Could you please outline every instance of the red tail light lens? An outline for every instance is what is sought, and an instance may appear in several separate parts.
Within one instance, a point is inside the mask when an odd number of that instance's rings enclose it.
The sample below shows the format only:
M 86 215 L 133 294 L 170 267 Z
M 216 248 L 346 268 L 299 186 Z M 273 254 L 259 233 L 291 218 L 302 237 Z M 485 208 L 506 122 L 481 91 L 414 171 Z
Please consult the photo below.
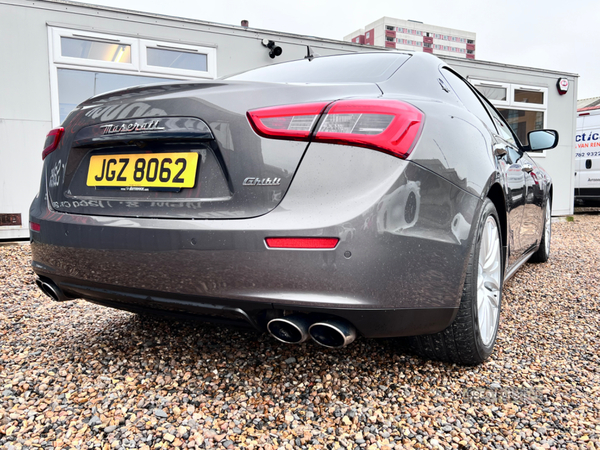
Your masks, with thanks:
M 52 130 L 47 134 L 43 152 L 42 153 L 42 158 L 43 160 L 58 147 L 60 141 L 64 133 L 64 128 L 60 127 Z
M 287 237 L 275 238 L 265 238 L 266 243 L 269 248 L 304 249 L 332 249 L 336 247 L 339 241 L 339 238 L 334 238 L 312 237 L 307 238 L 301 237 Z
M 327 103 L 321 103 L 294 105 L 266 108 L 247 112 L 249 120 L 257 134 L 269 138 L 300 140 L 309 140 L 315 123 L 320 121 L 312 137 L 314 141 L 371 148 L 389 153 L 404 159 L 409 156 L 420 134 L 424 120 L 424 114 L 414 106 L 397 100 L 375 99 L 355 99 L 351 100 L 341 100 L 331 103 L 319 121 L 319 118 Z
M 375 100 L 341 100 L 333 103 L 327 111 L 316 132 L 314 141 L 371 148 L 387 152 L 404 159 L 409 156 L 419 135 L 423 122 L 423 113 L 413 106 L 403 102 L 395 100 L 373 99 Z
M 307 140 L 315 123 L 328 103 L 314 103 L 310 104 L 305 104 L 273 107 L 250 111 L 247 112 L 248 118 L 256 133 L 263 137 L 296 140 Z
M 41 228 L 40 224 L 35 222 L 31 222 L 30 220 L 30 230 L 36 232 L 40 232 Z

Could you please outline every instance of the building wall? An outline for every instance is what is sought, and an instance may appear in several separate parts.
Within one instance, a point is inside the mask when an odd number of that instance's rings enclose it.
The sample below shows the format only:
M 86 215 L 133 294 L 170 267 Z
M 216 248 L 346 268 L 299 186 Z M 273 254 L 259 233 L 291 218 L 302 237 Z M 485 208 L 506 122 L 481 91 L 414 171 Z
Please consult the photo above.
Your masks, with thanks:
M 25 26 L 31 18 L 28 10 L 19 6 L 0 4 L 0 40 L 3 44 L 1 52 L 3 62 L 0 74 L 0 162 L 0 213 L 21 214 L 22 226 L 0 226 L 0 238 L 28 236 L 28 215 L 25 211 L 39 189 L 39 176 L 42 165 L 41 152 L 46 134 L 52 127 L 51 118 L 50 87 L 48 76 L 48 61 L 47 34 L 44 22 L 34 27 Z

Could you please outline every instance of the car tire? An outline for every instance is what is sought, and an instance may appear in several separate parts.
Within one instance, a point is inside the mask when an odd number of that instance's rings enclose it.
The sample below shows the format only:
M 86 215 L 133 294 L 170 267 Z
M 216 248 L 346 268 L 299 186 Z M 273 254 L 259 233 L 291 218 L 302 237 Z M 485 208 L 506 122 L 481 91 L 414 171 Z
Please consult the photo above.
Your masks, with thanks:
M 544 225 L 542 231 L 542 235 L 540 241 L 540 245 L 537 251 L 531 256 L 529 261 L 535 263 L 542 263 L 548 261 L 550 252 L 551 234 L 551 202 L 548 198 L 544 211 Z
M 480 217 L 470 255 L 461 300 L 456 318 L 448 328 L 435 334 L 410 337 L 410 347 L 416 353 L 427 358 L 467 365 L 480 364 L 491 355 L 497 336 L 502 297 L 503 271 L 502 236 L 498 215 L 492 200 L 486 199 L 481 210 Z

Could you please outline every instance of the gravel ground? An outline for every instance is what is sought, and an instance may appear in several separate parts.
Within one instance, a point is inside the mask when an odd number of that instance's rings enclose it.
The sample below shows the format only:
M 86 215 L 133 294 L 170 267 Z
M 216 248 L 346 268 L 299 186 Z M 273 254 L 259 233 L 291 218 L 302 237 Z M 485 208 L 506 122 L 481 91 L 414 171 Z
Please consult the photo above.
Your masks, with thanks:
M 0 246 L 0 449 L 45 448 L 63 449 L 116 448 L 251 448 L 260 449 L 323 448 L 547 448 L 600 448 L 600 364 L 599 349 L 600 214 L 576 214 L 573 222 L 553 222 L 552 254 L 549 263 L 525 266 L 506 284 L 499 340 L 491 360 L 476 368 L 426 361 L 399 350 L 400 340 L 359 340 L 345 349 L 328 350 L 311 342 L 295 346 L 283 345 L 270 337 L 203 324 L 143 319 L 80 301 L 58 304 L 48 299 L 34 286 L 29 245 Z

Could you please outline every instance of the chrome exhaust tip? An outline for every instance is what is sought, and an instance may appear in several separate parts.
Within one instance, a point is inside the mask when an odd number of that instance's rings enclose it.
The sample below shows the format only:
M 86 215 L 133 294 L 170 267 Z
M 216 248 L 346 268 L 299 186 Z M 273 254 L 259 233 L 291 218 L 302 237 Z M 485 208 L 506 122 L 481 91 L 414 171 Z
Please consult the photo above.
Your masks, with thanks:
M 268 330 L 271 335 L 278 340 L 285 343 L 292 343 L 294 344 L 304 342 L 309 338 L 308 329 L 311 323 L 306 316 L 298 315 L 290 315 L 273 319 L 268 322 L 267 327 Z
M 57 285 L 50 281 L 44 281 L 40 279 L 36 279 L 36 285 L 48 296 L 54 300 L 60 302 L 68 300 L 68 299 Z
M 341 348 L 346 346 L 353 342 L 356 338 L 357 334 L 355 327 L 351 324 L 341 319 L 333 319 L 329 320 L 325 320 L 313 323 L 309 328 L 309 335 L 314 341 L 323 346 L 330 348 Z

